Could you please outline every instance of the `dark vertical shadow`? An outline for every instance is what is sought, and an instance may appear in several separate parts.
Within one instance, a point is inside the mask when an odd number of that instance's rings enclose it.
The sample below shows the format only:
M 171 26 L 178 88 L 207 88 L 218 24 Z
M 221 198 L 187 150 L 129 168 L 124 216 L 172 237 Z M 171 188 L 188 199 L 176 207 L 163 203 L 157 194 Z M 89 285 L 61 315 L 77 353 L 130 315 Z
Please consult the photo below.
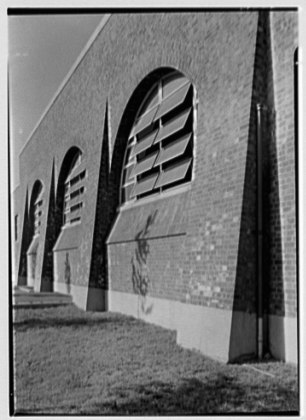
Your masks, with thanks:
M 65 263 L 65 269 L 64 274 L 65 282 L 67 289 L 67 293 L 70 294 L 71 290 L 71 267 L 69 257 L 69 252 L 66 252 Z
M 27 273 L 27 282 L 28 286 L 31 282 L 31 286 L 36 286 L 36 281 L 40 277 L 40 272 L 38 272 L 37 263 L 38 259 L 37 252 L 39 244 L 41 240 L 40 236 L 35 238 L 35 202 L 40 194 L 43 188 L 43 186 L 40 180 L 36 180 L 32 188 L 28 216 L 28 239 L 29 243 L 26 251 Z
M 110 170 L 109 165 L 109 139 L 108 116 L 108 104 L 106 103 L 103 134 L 99 176 L 98 183 L 95 218 L 93 239 L 89 283 L 89 287 L 100 288 L 105 291 L 108 290 L 108 275 L 107 254 L 106 241 L 110 228 L 111 222 L 110 213 L 110 208 L 112 204 L 110 200 L 109 187 L 109 174 Z M 103 311 L 107 309 L 106 294 L 104 294 L 104 301 L 102 304 Z M 91 308 L 91 294 L 89 294 L 87 301 L 87 308 Z
M 280 317 L 278 324 L 272 322 L 272 316 L 284 317 L 285 313 L 284 292 L 284 286 L 282 234 L 282 226 L 280 206 L 279 161 L 279 154 L 276 127 L 276 119 L 274 93 L 272 53 L 270 52 L 267 57 L 268 65 L 268 75 L 267 80 L 268 84 L 267 95 L 267 100 L 268 108 L 265 114 L 267 130 L 267 149 L 264 178 L 264 231 L 267 241 L 264 245 L 264 273 L 266 273 L 266 293 L 264 292 L 264 305 L 266 314 L 267 326 L 266 331 L 267 351 L 277 358 L 284 359 L 285 353 L 284 319 Z M 266 32 L 269 37 L 269 48 L 271 45 L 270 32 Z
M 297 305 L 297 328 L 298 333 L 297 337 L 298 351 L 298 364 L 299 366 L 300 352 L 299 353 L 300 345 L 300 315 L 299 300 L 300 302 L 299 293 L 299 283 L 300 279 L 299 270 L 299 209 L 299 145 L 299 82 L 299 50 L 297 47 L 294 53 L 294 116 L 294 126 L 295 148 L 295 184 L 296 188 L 295 191 L 296 205 L 295 209 L 296 209 L 295 215 L 296 219 L 296 281 L 297 299 L 296 297 Z
M 280 352 L 284 352 L 284 335 L 283 326 L 279 325 L 276 331 L 269 331 L 269 314 L 284 315 L 284 303 L 280 206 L 277 149 L 275 130 L 273 81 L 271 44 L 268 12 L 262 11 L 259 15 L 257 32 L 252 93 L 245 176 L 238 253 L 236 278 L 234 294 L 229 356 L 230 360 L 248 353 L 257 353 L 258 325 L 256 321 L 258 310 L 258 260 L 257 181 L 256 175 L 257 169 L 257 104 L 263 105 L 261 126 L 262 146 L 262 196 L 263 208 L 262 212 L 263 224 L 262 228 L 263 240 L 262 254 L 263 260 L 262 275 L 263 279 L 262 290 L 263 326 L 263 354 L 270 352 L 270 343 L 271 337 L 276 337 Z M 249 319 L 249 324 L 241 324 L 241 317 L 244 313 Z M 249 343 L 244 342 L 249 339 Z
M 20 251 L 19 263 L 18 274 L 18 285 L 27 285 L 27 250 L 30 244 L 29 220 L 28 201 L 28 189 L 26 192 L 23 223 L 22 236 Z
M 256 235 L 257 231 L 256 227 L 256 105 L 252 95 L 247 149 L 241 219 L 238 250 L 237 267 L 232 312 L 232 320 L 230 338 L 229 360 L 231 361 L 242 355 L 251 354 L 256 352 L 256 325 L 254 322 L 247 326 L 248 332 L 248 336 L 242 329 L 242 325 L 239 321 L 239 314 L 244 313 L 249 321 L 246 322 L 252 322 L 250 317 L 256 313 L 256 292 L 257 288 L 256 269 L 256 258 L 257 248 Z
M 53 291 L 53 248 L 55 244 L 56 238 L 56 214 L 55 191 L 55 165 L 53 160 L 50 189 L 49 198 L 49 205 L 47 219 L 47 223 L 44 249 L 43 260 L 42 272 L 41 291 Z
M 9 193 L 8 200 L 8 230 L 9 243 L 8 250 L 9 276 L 8 280 L 9 282 L 8 286 L 9 294 L 9 326 L 11 327 L 13 322 L 12 303 L 12 290 L 13 280 L 15 283 L 16 279 L 12 277 L 12 262 L 13 264 L 12 255 L 12 249 L 11 216 L 12 206 L 11 199 L 12 195 L 11 186 L 11 145 L 10 126 L 11 116 L 10 109 L 11 111 L 10 96 L 10 73 L 9 62 L 7 65 L 7 87 L 8 85 L 7 94 L 8 111 L 7 122 L 9 128 L 7 140 L 7 148 L 8 154 L 7 158 L 8 166 L 8 184 L 7 184 Z M 12 416 L 14 412 L 14 396 L 15 390 L 14 371 L 13 348 L 14 343 L 13 342 L 14 339 L 13 334 L 13 329 L 9 328 L 9 361 L 9 415 Z M 15 276 L 16 276 L 15 270 L 17 265 L 14 259 L 14 264 L 16 264 L 14 268 Z M 19 277 L 17 272 L 17 285 L 19 283 Z M 14 225 L 14 231 L 16 228 Z M 19 266 L 18 269 L 19 272 Z
M 269 317 L 275 315 L 280 317 L 284 317 L 285 313 L 284 300 L 284 283 L 282 251 L 282 228 L 280 210 L 280 202 L 278 166 L 278 156 L 277 139 L 275 129 L 275 116 L 272 112 L 269 116 L 269 123 L 271 132 L 269 152 L 270 154 L 269 177 L 267 181 L 269 185 L 268 188 L 268 195 L 269 213 L 267 217 L 266 230 L 269 240 L 269 249 L 265 248 L 267 264 L 266 270 L 269 275 L 269 299 L 266 303 L 267 311 Z M 283 318 L 277 328 L 273 323 L 269 329 L 269 350 L 274 357 L 283 359 L 285 355 L 285 343 Z

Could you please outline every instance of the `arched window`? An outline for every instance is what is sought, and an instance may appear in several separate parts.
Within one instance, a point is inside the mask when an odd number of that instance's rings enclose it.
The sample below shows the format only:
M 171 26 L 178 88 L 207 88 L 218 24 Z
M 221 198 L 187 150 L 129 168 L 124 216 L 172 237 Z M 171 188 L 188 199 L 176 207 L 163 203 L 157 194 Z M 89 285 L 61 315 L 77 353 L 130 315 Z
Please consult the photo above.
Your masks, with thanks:
M 43 214 L 43 186 L 41 180 L 36 180 L 33 186 L 30 203 L 29 213 L 30 219 L 31 238 L 40 234 L 42 216 Z
M 40 180 L 36 180 L 33 186 L 30 203 L 29 213 L 30 227 L 30 244 L 27 250 L 27 261 L 26 265 L 27 281 L 27 286 L 34 286 L 36 276 L 37 276 L 36 269 L 37 271 L 37 252 L 40 242 L 41 224 L 43 212 L 44 202 L 44 191 L 42 183 Z
M 83 196 L 85 189 L 84 182 L 86 175 L 86 170 L 84 167 L 82 160 L 82 154 L 80 150 L 76 148 L 73 155 L 71 155 L 68 163 L 69 165 L 68 173 L 65 179 L 64 184 L 64 194 L 63 217 L 63 226 L 70 225 L 75 223 L 81 220 L 81 213 L 83 206 Z
M 192 173 L 194 125 L 194 88 L 188 79 L 178 72 L 174 71 L 156 82 L 146 96 L 140 107 L 128 138 L 121 183 L 121 203 L 134 201 L 146 196 L 158 194 L 163 191 L 191 181 Z
M 43 188 L 41 183 L 39 183 L 37 187 L 37 189 L 36 194 L 37 194 L 33 204 L 34 208 L 33 210 L 34 212 L 34 236 L 40 234 L 40 232 L 42 213 L 43 201 L 42 196 Z

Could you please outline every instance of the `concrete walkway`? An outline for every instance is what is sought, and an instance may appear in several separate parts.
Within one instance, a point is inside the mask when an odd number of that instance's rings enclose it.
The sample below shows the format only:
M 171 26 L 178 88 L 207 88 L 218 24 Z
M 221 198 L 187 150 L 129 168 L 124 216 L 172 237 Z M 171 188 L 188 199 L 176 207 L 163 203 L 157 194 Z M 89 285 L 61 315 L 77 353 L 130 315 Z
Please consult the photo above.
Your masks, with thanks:
M 62 294 L 55 292 L 34 292 L 32 288 L 25 286 L 15 286 L 13 290 L 13 308 L 18 308 L 41 307 L 56 306 L 67 305 L 72 304 L 72 300 L 71 296 Z

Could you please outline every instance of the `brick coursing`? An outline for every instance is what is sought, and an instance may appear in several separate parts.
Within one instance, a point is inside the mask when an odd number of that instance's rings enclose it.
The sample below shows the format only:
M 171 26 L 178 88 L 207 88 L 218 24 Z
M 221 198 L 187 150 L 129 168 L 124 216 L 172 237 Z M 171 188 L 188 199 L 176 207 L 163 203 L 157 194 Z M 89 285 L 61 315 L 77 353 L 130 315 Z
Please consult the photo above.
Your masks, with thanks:
M 297 283 L 296 268 L 296 242 L 295 201 L 295 153 L 294 148 L 295 142 L 294 111 L 294 52 L 298 45 L 298 35 L 297 14 L 293 12 L 284 14 L 273 12 L 271 16 L 273 75 L 273 86 L 275 113 L 275 123 L 274 140 L 271 152 L 271 184 L 270 205 L 273 219 L 271 223 L 271 275 L 269 307 L 270 314 L 296 316 L 297 299 L 296 292 Z

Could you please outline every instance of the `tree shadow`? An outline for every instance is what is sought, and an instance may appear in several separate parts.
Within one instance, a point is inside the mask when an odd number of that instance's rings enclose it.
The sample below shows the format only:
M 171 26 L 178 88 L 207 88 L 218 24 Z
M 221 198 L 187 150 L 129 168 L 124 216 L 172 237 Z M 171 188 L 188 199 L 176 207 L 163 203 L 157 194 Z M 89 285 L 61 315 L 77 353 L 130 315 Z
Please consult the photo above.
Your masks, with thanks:
M 150 281 L 148 268 L 147 263 L 147 259 L 150 253 L 150 246 L 148 240 L 146 238 L 150 231 L 151 226 L 154 224 L 158 211 L 157 209 L 153 214 L 148 217 L 145 225 L 143 229 L 138 232 L 135 237 L 136 247 L 133 255 L 131 259 L 132 271 L 132 279 L 133 291 L 138 295 L 139 299 L 140 308 L 138 307 L 138 317 L 139 315 L 139 310 L 146 315 L 152 313 L 153 308 L 153 304 L 148 306 L 146 300 L 149 290 Z
M 121 386 L 116 389 L 116 395 L 123 396 L 111 402 L 96 403 L 87 412 L 88 414 L 127 415 L 197 415 L 220 414 L 238 414 L 257 413 L 262 414 L 274 412 L 281 414 L 281 407 L 287 407 L 279 401 L 289 401 L 291 408 L 286 413 L 298 413 L 297 408 L 296 394 L 288 389 L 277 387 L 277 399 L 275 399 L 275 393 L 271 393 L 262 400 L 255 397 L 259 394 L 263 396 L 263 392 L 259 390 L 256 384 L 245 384 L 229 374 L 218 372 L 213 378 L 211 374 L 205 382 L 194 377 L 181 379 L 179 385 L 169 382 L 155 380 L 142 385 Z
M 110 398 L 108 402 L 102 401 L 88 402 L 87 406 L 78 408 L 76 404 L 73 404 L 73 411 L 66 407 L 56 410 L 54 406 L 48 406 L 16 411 L 19 415 L 24 414 L 44 414 L 61 415 L 65 414 L 88 415 L 151 416 L 155 415 L 170 416 L 195 415 L 262 415 L 266 414 L 289 415 L 299 415 L 298 404 L 295 392 L 280 386 L 274 387 L 272 392 L 265 395 L 258 385 L 252 384 L 245 384 L 238 379 L 228 374 L 218 372 L 213 378 L 211 374 L 205 381 L 194 377 L 181 378 L 179 384 L 157 380 L 152 381 L 142 384 L 119 386 L 112 389 L 117 398 Z

